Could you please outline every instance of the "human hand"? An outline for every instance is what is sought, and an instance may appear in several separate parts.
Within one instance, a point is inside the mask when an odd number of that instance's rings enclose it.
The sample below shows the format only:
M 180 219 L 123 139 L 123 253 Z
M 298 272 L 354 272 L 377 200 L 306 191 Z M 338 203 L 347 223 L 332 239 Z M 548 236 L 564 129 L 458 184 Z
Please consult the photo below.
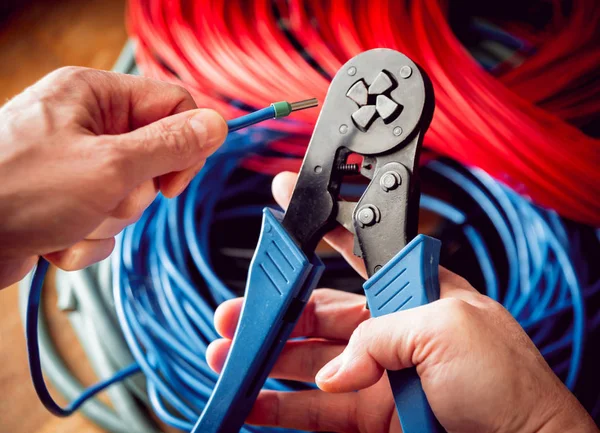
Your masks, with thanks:
M 271 377 L 317 383 L 320 389 L 297 392 L 262 391 L 248 419 L 249 423 L 313 431 L 358 432 L 365 433 L 401 431 L 385 369 L 395 370 L 416 366 L 429 402 L 437 418 L 449 432 L 555 432 L 561 431 L 593 432 L 598 431 L 590 417 L 575 398 L 553 373 L 539 352 L 520 326 L 500 304 L 480 294 L 464 279 L 440 267 L 441 299 L 425 306 L 377 318 L 370 318 L 363 296 L 325 289 L 314 291 L 291 336 L 306 339 L 288 342 L 271 373 Z M 241 298 L 221 304 L 215 315 L 215 327 L 224 338 L 211 343 L 206 358 L 213 369 L 220 371 L 229 350 L 242 305 Z M 364 266 L 352 253 L 352 234 L 339 227 L 325 238 L 365 277 Z M 281 205 L 288 204 L 296 175 L 285 173 L 274 179 L 274 196 Z
M 201 168 L 205 160 L 226 139 L 227 127 L 222 117 L 213 111 L 198 109 L 189 93 L 179 86 L 149 79 L 83 68 L 69 67 L 54 71 L 0 108 L 0 211 L 2 221 L 0 228 L 0 288 L 19 280 L 34 264 L 40 254 L 56 265 L 67 270 L 79 269 L 108 256 L 113 249 L 115 236 L 127 225 L 137 220 L 159 191 L 168 197 L 178 196 Z

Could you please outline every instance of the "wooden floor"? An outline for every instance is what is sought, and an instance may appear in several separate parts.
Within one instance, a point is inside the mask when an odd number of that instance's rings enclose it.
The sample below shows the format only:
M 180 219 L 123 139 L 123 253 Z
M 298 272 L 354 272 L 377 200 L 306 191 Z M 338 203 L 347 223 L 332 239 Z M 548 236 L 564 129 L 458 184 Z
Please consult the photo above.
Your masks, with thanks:
M 126 34 L 124 20 L 125 0 L 59 0 L 31 1 L 28 6 L 0 24 L 0 105 L 13 96 L 52 70 L 65 65 L 78 65 L 104 69 L 111 68 L 126 40 Z M 0 433 L 72 433 L 76 432 L 97 433 L 102 431 L 78 414 L 66 419 L 58 419 L 47 413 L 38 401 L 30 382 L 26 357 L 23 330 L 17 307 L 18 294 L 16 286 L 0 291 Z M 48 290 L 47 306 L 50 327 L 57 343 L 67 362 L 85 383 L 93 383 L 95 378 L 85 359 L 65 317 L 55 309 L 56 299 L 52 290 Z

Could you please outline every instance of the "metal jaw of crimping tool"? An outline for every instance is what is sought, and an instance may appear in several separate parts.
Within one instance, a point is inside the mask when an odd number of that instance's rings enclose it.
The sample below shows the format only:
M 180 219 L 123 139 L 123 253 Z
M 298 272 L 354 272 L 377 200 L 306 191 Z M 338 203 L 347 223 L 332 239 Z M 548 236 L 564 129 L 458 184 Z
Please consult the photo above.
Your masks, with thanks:
M 369 278 L 363 286 L 372 316 L 379 316 L 419 306 L 440 298 L 437 272 L 440 244 L 438 240 L 422 235 L 416 236 L 419 203 L 418 160 L 422 140 L 432 118 L 434 103 L 432 87 L 424 72 L 404 54 L 388 49 L 374 49 L 358 55 L 345 64 L 333 79 L 313 134 L 287 211 L 283 217 L 265 208 L 261 236 L 250 268 L 243 309 L 230 352 L 216 387 L 197 425 L 203 433 L 229 433 L 239 431 L 323 270 L 323 265 L 314 252 L 323 235 L 334 227 L 337 221 L 355 234 L 355 254 L 364 258 Z M 414 368 L 388 373 L 404 433 L 442 431 L 431 411 Z M 340 185 L 349 168 L 355 169 L 371 181 L 357 204 L 339 200 Z M 346 164 L 349 154 L 358 154 L 364 158 L 360 167 Z

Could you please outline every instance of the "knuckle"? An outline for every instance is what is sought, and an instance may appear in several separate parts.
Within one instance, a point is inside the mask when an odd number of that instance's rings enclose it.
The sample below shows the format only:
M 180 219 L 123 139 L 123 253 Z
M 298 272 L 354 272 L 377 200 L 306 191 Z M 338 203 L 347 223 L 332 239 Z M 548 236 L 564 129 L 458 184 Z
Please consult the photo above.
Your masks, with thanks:
M 309 429 L 314 431 L 321 430 L 322 425 L 322 421 L 321 417 L 322 411 L 317 394 L 312 394 L 309 401 L 309 406 L 307 416 L 308 414 L 308 425 Z
M 323 365 L 325 365 L 325 362 L 317 361 L 319 359 L 323 352 L 324 345 L 318 344 L 312 344 L 309 346 L 310 350 L 302 351 L 303 355 L 302 364 L 303 371 L 310 372 L 311 376 L 315 376 Z
M 368 336 L 373 325 L 375 318 L 368 318 L 368 319 L 360 323 L 357 327 L 353 332 L 351 336 L 351 340 L 357 341 L 361 341 Z
M 177 96 L 177 98 L 183 102 L 188 101 L 192 102 L 193 98 L 191 94 L 187 89 L 182 86 L 178 85 L 174 85 L 174 91 Z
M 119 219 L 125 220 L 129 222 L 133 222 L 139 219 L 147 207 L 150 203 L 154 196 L 146 198 L 140 188 L 136 188 L 120 203 L 113 213 L 112 216 Z
M 79 262 L 78 258 L 78 254 L 75 253 L 71 247 L 61 253 L 59 257 L 54 260 L 53 261 L 56 266 L 65 271 L 74 271 L 79 269 L 78 262 Z
M 189 127 L 185 125 L 179 130 L 176 130 L 166 123 L 157 124 L 157 132 L 161 140 L 170 152 L 175 155 L 185 157 L 191 153 L 191 144 L 190 135 L 188 132 Z
M 452 330 L 461 329 L 464 327 L 468 327 L 469 323 L 472 319 L 472 306 L 468 303 L 460 299 L 454 298 L 448 298 L 441 301 L 443 309 L 443 313 L 441 316 L 441 324 L 442 329 Z
M 32 100 L 44 103 L 54 110 L 56 106 L 69 107 L 61 113 L 60 124 L 65 125 L 87 115 L 87 107 L 86 102 L 94 99 L 96 95 L 94 90 L 103 72 L 87 68 L 71 66 L 67 66 L 55 70 L 27 89 L 28 96 Z
M 122 202 L 117 207 L 112 213 L 112 216 L 116 218 L 129 221 L 137 220 L 141 215 L 142 211 L 140 211 L 138 204 L 135 199 L 131 199 L 128 197 Z
M 313 293 L 311 300 L 307 304 L 302 315 L 302 319 L 298 330 L 298 334 L 304 336 L 310 336 L 315 335 L 319 327 L 319 316 L 317 313 L 318 298 L 320 290 L 318 290 Z
M 71 82 L 80 80 L 87 76 L 92 71 L 88 68 L 75 66 L 64 66 L 48 74 L 48 79 L 52 81 L 55 84 L 71 83 Z
M 492 311 L 499 311 L 504 310 L 504 307 L 499 303 L 488 296 L 481 294 L 475 294 L 474 297 L 478 305 L 486 309 L 488 309 Z
M 107 179 L 110 186 L 113 191 L 120 195 L 131 188 L 131 174 L 135 168 L 132 159 L 128 157 L 125 146 L 118 139 L 102 137 L 97 138 L 102 141 L 96 148 L 95 160 L 100 161 L 101 167 L 99 171 L 104 179 Z

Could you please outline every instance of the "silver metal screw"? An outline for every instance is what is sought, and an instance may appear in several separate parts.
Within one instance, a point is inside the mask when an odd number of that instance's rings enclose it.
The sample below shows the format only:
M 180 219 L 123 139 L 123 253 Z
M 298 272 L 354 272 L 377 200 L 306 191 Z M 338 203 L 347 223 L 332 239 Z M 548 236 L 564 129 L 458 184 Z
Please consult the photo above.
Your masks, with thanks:
M 393 130 L 393 134 L 396 136 L 400 136 L 402 133 L 402 128 L 400 126 L 396 126 Z
M 348 126 L 346 124 L 342 124 L 339 128 L 339 132 L 342 134 L 343 134 L 347 133 L 348 129 Z
M 353 76 L 355 75 L 357 71 L 356 67 L 353 66 L 349 68 L 347 72 L 349 74 L 347 75 Z
M 404 79 L 406 79 L 410 77 L 412 73 L 412 70 L 410 66 L 403 66 L 400 70 L 400 77 Z
M 380 179 L 380 185 L 385 192 L 395 189 L 401 184 L 401 178 L 398 173 L 391 171 L 384 174 Z
M 318 174 L 322 172 L 322 167 L 319 165 L 318 165 L 314 167 L 314 172 Z
M 369 206 L 365 206 L 358 210 L 358 219 L 362 226 L 369 226 L 375 223 L 376 221 L 376 214 L 373 208 Z

